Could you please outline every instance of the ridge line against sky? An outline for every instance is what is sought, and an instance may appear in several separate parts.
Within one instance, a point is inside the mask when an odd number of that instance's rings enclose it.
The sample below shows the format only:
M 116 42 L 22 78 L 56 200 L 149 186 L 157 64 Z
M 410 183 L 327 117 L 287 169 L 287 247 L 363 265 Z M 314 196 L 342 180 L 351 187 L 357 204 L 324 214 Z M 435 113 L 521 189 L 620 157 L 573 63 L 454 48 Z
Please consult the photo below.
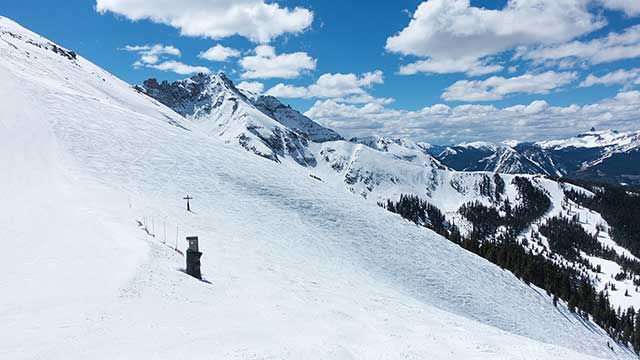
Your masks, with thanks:
M 181 1 L 123 0 L 70 1 L 60 4 L 35 0 L 28 1 L 8 0 L 0 6 L 0 13 L 75 51 L 131 83 L 139 83 L 150 76 L 174 81 L 198 72 L 211 73 L 223 71 L 242 88 L 278 97 L 317 121 L 347 136 L 365 135 L 404 136 L 441 145 L 466 141 L 541 140 L 571 136 L 592 127 L 628 130 L 640 130 L 640 0 L 411 0 L 404 2 L 374 1 L 352 1 L 333 3 L 305 0 L 185 0 Z

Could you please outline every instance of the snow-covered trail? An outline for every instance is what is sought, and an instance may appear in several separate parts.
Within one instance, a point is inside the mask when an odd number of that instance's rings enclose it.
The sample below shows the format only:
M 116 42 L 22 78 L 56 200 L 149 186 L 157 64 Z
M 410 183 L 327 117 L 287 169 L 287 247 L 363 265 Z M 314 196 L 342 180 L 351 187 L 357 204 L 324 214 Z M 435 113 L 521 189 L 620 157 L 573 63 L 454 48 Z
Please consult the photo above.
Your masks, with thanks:
M 0 98 L 3 102 L 0 118 L 2 230 L 5 251 L 0 256 L 0 323 L 0 358 L 21 359 L 247 358 L 390 359 L 536 359 L 557 358 L 570 359 L 632 357 L 617 346 L 615 354 L 606 347 L 607 337 L 598 329 L 553 306 L 549 299 L 505 272 L 428 231 L 412 225 L 333 184 L 318 182 L 297 165 L 267 161 L 191 128 L 190 124 L 82 59 L 75 66 L 44 49 L 28 48 L 36 56 L 21 58 L 22 50 L 10 48 L 0 41 Z M 200 236 L 204 276 L 210 283 L 197 281 L 180 272 L 185 260 L 162 242 L 165 222 L 171 244 L 178 224 L 181 248 L 186 235 Z M 154 219 L 156 238 L 138 229 L 135 220 Z M 192 214 L 184 211 L 183 195 L 193 195 Z

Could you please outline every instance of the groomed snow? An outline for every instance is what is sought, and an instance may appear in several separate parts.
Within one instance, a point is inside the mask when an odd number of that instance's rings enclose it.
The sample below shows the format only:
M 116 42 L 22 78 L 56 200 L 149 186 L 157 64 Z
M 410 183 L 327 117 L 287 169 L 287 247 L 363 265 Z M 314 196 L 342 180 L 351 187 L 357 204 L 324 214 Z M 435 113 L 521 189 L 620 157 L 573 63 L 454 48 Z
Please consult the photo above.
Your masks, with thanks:
M 343 185 L 311 179 L 307 170 L 290 163 L 277 164 L 230 145 L 193 127 L 190 123 L 79 57 L 75 62 L 24 41 L 25 36 L 37 42 L 47 41 L 0 17 L 0 167 L 0 215 L 4 246 L 0 261 L 0 359 L 165 359 L 190 358 L 259 359 L 269 358 L 368 359 L 542 359 L 633 358 L 633 354 L 614 345 L 615 352 L 607 348 L 608 337 L 601 330 L 560 308 L 554 308 L 549 298 L 500 269 L 432 233 L 408 223 L 345 190 Z M 185 259 L 163 243 L 166 223 L 167 241 L 173 245 L 177 234 L 181 250 L 186 235 L 200 235 L 204 276 L 210 283 L 197 281 L 180 272 Z M 193 195 L 192 214 L 184 211 L 183 195 Z M 144 219 L 155 238 L 140 229 L 135 221 Z

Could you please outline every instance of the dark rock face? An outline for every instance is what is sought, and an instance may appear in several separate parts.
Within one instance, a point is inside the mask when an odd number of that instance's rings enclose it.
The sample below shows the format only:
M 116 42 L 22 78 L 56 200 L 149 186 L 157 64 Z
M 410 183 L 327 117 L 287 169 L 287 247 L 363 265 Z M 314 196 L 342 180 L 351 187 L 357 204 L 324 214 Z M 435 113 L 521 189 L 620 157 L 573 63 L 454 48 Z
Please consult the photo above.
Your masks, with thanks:
M 215 104 L 211 103 L 213 97 L 210 90 L 212 78 L 208 75 L 200 73 L 188 79 L 170 83 L 165 80 L 159 83 L 155 78 L 151 78 L 144 81 L 142 85 L 136 85 L 135 88 L 162 103 L 185 117 L 190 116 L 195 116 L 199 112 L 204 113 L 208 113 Z M 237 91 L 233 85 L 233 90 Z
M 210 133 L 221 136 L 228 142 L 236 142 L 246 150 L 278 163 L 287 156 L 303 166 L 316 166 L 316 159 L 308 149 L 308 141 L 323 141 L 341 138 L 336 133 L 319 125 L 296 111 L 284 105 L 274 98 L 259 96 L 239 90 L 223 73 L 215 75 L 198 74 L 188 79 L 172 82 L 159 82 L 155 79 L 149 79 L 134 88 L 151 97 L 182 115 L 195 121 Z
M 6 34 L 16 39 L 22 40 L 29 44 L 40 48 L 49 50 L 68 59 L 72 61 L 77 60 L 77 55 L 74 51 L 68 50 L 50 42 L 39 42 L 27 37 L 27 38 L 20 34 L 15 33 L 8 31 L 2 31 L 2 34 Z
M 220 106 L 221 98 L 217 96 L 219 91 L 227 90 L 235 94 L 238 100 L 256 108 L 264 114 L 282 125 L 314 142 L 341 140 L 341 136 L 333 130 L 324 127 L 290 107 L 282 103 L 275 97 L 248 93 L 249 97 L 238 88 L 221 72 L 217 75 L 196 74 L 191 78 L 170 83 L 166 81 L 159 82 L 153 78 L 144 81 L 142 85 L 137 85 L 136 89 L 148 95 L 182 115 L 196 117 L 209 114 L 213 108 Z

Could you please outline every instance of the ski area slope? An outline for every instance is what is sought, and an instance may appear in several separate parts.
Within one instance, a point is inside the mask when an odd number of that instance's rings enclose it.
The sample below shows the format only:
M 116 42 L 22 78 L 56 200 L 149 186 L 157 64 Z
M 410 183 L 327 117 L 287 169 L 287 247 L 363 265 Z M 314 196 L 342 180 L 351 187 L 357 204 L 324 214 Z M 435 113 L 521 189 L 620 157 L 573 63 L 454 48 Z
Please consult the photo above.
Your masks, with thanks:
M 0 226 L 4 250 L 0 256 L 0 359 L 167 359 L 186 358 L 261 359 L 265 358 L 346 359 L 545 359 L 634 358 L 634 354 L 614 344 L 598 327 L 552 305 L 549 297 L 495 266 L 427 230 L 415 226 L 336 185 L 311 178 L 307 170 L 290 161 L 279 164 L 254 155 L 191 126 L 189 122 L 81 58 L 67 59 L 40 37 L 0 17 L 0 167 Z M 185 259 L 172 249 L 176 236 L 183 251 L 185 235 L 199 235 L 204 283 L 181 273 Z M 193 195 L 192 213 L 184 211 L 183 195 Z M 135 223 L 143 220 L 152 238 Z

